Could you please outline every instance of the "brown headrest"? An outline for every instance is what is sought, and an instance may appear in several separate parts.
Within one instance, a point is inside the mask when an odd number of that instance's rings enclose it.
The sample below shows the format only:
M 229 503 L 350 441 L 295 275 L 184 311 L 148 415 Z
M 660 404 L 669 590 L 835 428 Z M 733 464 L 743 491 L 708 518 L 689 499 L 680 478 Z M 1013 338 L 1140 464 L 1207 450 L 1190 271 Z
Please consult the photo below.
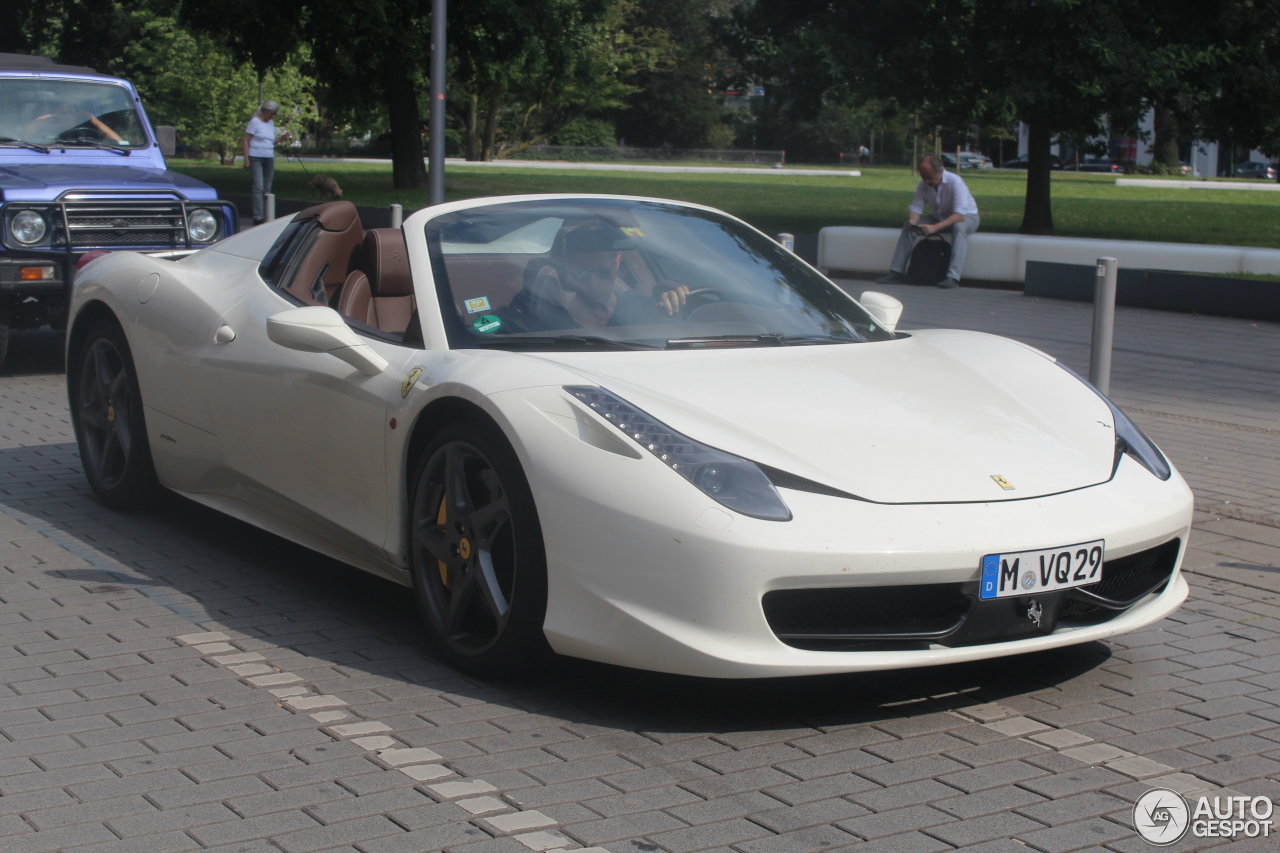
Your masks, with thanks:
M 367 230 L 362 245 L 360 267 L 368 276 L 372 291 L 377 296 L 394 296 L 413 295 L 413 284 L 407 257 L 406 245 L 402 231 L 394 228 L 377 228 Z
M 358 212 L 354 204 L 348 201 L 333 201 L 304 209 L 294 216 L 296 221 L 314 217 L 318 218 L 323 229 L 327 231 L 347 231 L 358 218 Z

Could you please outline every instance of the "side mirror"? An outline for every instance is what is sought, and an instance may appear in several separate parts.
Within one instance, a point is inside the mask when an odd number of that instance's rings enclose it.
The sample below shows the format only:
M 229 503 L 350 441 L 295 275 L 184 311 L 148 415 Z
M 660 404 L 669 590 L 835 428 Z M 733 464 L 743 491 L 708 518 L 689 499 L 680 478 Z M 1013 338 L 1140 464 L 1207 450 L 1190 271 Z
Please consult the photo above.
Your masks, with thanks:
M 175 155 L 176 149 L 176 129 L 172 126 L 155 126 L 155 133 L 157 142 L 162 154 L 166 157 L 171 157 Z
M 873 291 L 868 291 L 863 293 L 858 300 L 867 311 L 881 323 L 887 331 L 894 332 L 901 317 L 904 307 L 899 300 L 887 294 Z
M 267 333 L 270 340 L 289 349 L 305 352 L 328 353 L 346 362 L 367 376 L 377 375 L 387 368 L 388 362 L 360 340 L 335 310 L 322 306 L 310 306 L 292 309 L 269 317 L 267 321 Z

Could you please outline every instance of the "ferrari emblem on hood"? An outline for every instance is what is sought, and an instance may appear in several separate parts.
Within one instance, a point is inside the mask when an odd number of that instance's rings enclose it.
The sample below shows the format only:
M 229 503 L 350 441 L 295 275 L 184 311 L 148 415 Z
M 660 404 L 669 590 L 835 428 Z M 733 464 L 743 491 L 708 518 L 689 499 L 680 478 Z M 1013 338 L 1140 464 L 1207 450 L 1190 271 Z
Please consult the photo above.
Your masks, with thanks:
M 401 393 L 402 399 L 406 397 L 416 382 L 423 372 L 422 368 L 414 368 L 406 377 L 401 386 Z
M 1003 490 L 1012 490 L 1015 488 L 1006 478 L 1001 475 L 991 475 L 991 477 Z

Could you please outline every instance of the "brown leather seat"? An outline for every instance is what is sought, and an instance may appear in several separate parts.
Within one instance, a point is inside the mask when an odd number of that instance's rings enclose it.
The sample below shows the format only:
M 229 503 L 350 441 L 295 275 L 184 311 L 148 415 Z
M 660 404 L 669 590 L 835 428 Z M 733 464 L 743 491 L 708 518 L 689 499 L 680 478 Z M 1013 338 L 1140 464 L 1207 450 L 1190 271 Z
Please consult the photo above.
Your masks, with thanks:
M 320 222 L 321 230 L 285 290 L 290 294 L 308 305 L 327 305 L 335 293 L 344 283 L 352 266 L 353 255 L 360 246 L 364 231 L 355 206 L 349 201 L 335 201 L 305 209 L 295 216 L 295 222 L 314 217 Z
M 415 307 L 412 278 L 407 259 L 407 250 L 402 231 L 392 228 L 371 229 L 366 233 L 354 264 L 356 268 L 346 278 L 338 304 L 339 313 L 387 332 L 402 333 L 406 331 Z

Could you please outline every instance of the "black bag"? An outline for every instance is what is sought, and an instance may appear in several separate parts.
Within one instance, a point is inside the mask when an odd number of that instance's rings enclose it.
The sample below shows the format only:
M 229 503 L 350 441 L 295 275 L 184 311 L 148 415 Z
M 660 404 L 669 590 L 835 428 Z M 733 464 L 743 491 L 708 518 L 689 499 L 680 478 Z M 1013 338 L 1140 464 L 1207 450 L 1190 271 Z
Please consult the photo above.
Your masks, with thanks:
M 932 286 L 946 278 L 951 258 L 951 245 L 939 235 L 933 234 L 918 241 L 911 252 L 906 276 L 912 283 Z

